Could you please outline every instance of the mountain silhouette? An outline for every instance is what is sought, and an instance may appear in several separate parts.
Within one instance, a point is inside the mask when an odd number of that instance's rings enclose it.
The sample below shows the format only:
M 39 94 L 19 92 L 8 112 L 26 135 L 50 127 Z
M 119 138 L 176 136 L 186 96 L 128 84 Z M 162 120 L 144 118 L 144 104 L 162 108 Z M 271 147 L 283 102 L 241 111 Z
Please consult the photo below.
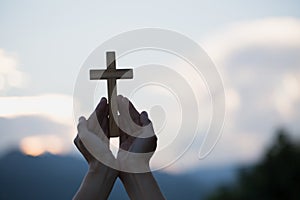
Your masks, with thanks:
M 45 200 L 63 200 L 72 199 L 78 188 L 87 170 L 87 165 L 84 160 L 70 156 L 61 156 L 49 154 L 45 154 L 41 156 L 35 157 L 25 155 L 18 151 L 11 151 L 0 159 L 0 200 L 25 200 L 23 199 L 38 200 L 42 199 Z M 159 172 L 153 172 L 163 192 L 167 199 L 183 199 L 187 197 L 191 200 L 196 199 L 202 199 L 206 194 L 217 186 L 220 181 L 230 181 L 233 176 L 234 168 L 211 170 L 197 170 L 184 174 L 176 175 Z M 129 199 L 120 181 L 118 179 L 109 198 L 110 200 L 121 199 Z

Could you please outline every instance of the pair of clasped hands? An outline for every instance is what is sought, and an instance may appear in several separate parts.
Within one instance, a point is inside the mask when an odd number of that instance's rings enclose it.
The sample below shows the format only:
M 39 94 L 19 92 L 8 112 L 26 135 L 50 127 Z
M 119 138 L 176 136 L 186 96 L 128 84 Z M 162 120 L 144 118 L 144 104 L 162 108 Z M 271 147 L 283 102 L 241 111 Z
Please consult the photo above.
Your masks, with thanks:
M 74 141 L 75 145 L 84 157 L 90 167 L 73 199 L 78 200 L 107 199 L 117 178 L 120 178 L 128 194 L 131 199 L 164 199 L 159 187 L 154 178 L 149 167 L 149 162 L 157 146 L 157 138 L 155 135 L 152 124 L 145 111 L 139 113 L 130 101 L 125 97 L 118 95 L 117 102 L 119 114 L 118 116 L 120 140 L 117 158 L 115 158 L 109 148 L 109 138 L 110 134 L 108 128 L 109 106 L 106 99 L 102 98 L 95 110 L 87 120 L 81 116 L 77 127 L 78 133 Z

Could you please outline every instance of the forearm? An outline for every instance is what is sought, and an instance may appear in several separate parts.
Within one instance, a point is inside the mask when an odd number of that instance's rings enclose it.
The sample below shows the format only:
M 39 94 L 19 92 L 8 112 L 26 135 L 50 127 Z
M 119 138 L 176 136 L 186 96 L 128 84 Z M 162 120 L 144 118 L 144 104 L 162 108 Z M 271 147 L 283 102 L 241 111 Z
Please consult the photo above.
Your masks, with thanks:
M 97 169 L 91 168 L 89 170 L 84 178 L 80 187 L 73 199 L 74 200 L 100 200 L 107 199 L 111 191 L 115 181 L 118 175 L 117 171 L 104 165 L 100 165 Z
M 159 200 L 163 200 L 165 199 L 159 188 L 159 187 L 151 172 L 141 173 L 134 173 L 120 172 L 119 176 L 124 185 L 125 188 L 131 200 L 137 200 L 142 199 L 146 200 L 150 200 L 154 199 Z

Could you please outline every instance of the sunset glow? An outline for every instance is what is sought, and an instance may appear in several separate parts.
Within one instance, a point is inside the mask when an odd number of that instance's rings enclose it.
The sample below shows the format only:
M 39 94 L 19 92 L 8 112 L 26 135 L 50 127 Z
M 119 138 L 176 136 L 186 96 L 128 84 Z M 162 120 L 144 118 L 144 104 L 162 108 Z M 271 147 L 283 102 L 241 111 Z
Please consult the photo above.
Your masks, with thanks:
M 63 145 L 63 141 L 58 137 L 53 135 L 42 135 L 40 136 L 33 136 L 27 137 L 21 140 L 20 144 L 20 148 L 23 153 L 27 155 L 36 156 L 42 155 L 44 153 L 48 152 L 52 154 L 62 154 L 65 150 Z

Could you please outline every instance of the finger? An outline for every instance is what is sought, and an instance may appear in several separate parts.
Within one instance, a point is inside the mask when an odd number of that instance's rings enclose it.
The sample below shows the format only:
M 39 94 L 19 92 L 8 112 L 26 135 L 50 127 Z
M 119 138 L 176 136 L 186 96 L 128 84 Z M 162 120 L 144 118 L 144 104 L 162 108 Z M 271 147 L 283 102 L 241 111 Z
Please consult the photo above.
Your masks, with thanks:
M 98 117 L 98 119 L 100 126 L 105 135 L 109 138 L 108 129 L 108 119 L 109 111 L 109 107 L 106 100 L 104 97 L 105 100 L 104 100 L 106 104 L 104 105 L 103 114 L 102 112 L 103 116 L 101 120 L 100 122 Z
M 140 127 L 135 125 L 137 124 L 135 123 L 139 122 L 139 118 L 135 121 L 137 122 L 133 122 L 131 115 L 130 117 L 129 108 L 129 100 L 121 95 L 118 96 L 119 111 L 120 115 L 119 116 L 119 126 L 121 130 L 122 130 L 124 134 L 122 134 L 122 142 L 126 140 L 131 137 L 132 137 L 132 134 Z M 140 116 L 139 115 L 138 111 L 136 116 Z
M 105 97 L 102 97 L 102 98 L 96 108 L 96 113 L 99 124 L 100 122 L 100 125 L 104 117 L 108 115 L 108 108 L 107 101 Z
M 139 153 L 147 153 L 154 152 L 157 146 L 157 140 L 156 136 L 151 136 L 153 137 L 145 138 L 136 138 L 133 145 L 131 146 L 129 150 L 130 152 Z
M 120 138 L 119 137 L 120 141 L 120 144 L 124 142 L 126 140 L 127 136 L 126 132 L 125 134 L 124 126 L 122 120 L 122 119 L 119 115 L 118 120 L 119 124 L 119 128 Z
M 135 109 L 133 105 L 127 98 L 122 96 L 123 95 L 119 95 L 117 99 L 119 111 L 120 115 L 126 119 L 128 123 L 129 122 L 134 121 L 135 123 L 140 125 L 139 118 L 139 112 Z
M 120 126 L 122 130 L 127 130 L 125 131 L 127 134 L 130 129 L 132 123 L 133 125 L 133 123 L 130 116 L 129 111 L 128 101 L 126 102 L 125 98 L 121 95 L 120 94 L 117 98 L 118 106 L 119 114 L 120 112 L 119 118 L 122 119 L 122 125 Z
M 84 121 L 87 119 L 83 116 L 82 116 L 78 118 L 80 119 L 78 120 L 79 122 Z
M 79 124 L 78 122 L 77 128 L 78 132 L 86 131 L 87 129 L 87 121 L 85 117 L 81 116 L 79 119 Z
M 120 141 L 120 145 L 127 140 L 128 136 L 129 138 L 128 131 L 128 126 L 126 126 L 126 124 L 124 120 L 124 117 L 119 116 L 119 125 Z
M 104 118 L 103 119 L 101 123 L 101 128 L 106 136 L 108 138 L 109 138 L 108 129 L 108 118 L 106 117 Z
M 127 119 L 128 113 L 126 110 L 126 106 L 124 105 L 123 100 L 124 97 L 122 95 L 118 95 L 117 97 L 117 101 L 119 113 L 120 114 L 118 118 L 119 125 L 120 141 L 120 145 L 126 141 L 128 137 L 127 131 L 127 127 L 125 121 Z
M 127 117 L 129 113 L 127 108 L 125 104 L 124 106 L 123 98 L 125 98 L 121 95 L 118 95 L 117 98 L 118 109 L 120 114 L 121 115 L 125 117 L 126 115 Z
M 143 111 L 140 116 L 140 121 L 142 126 L 145 126 L 151 123 L 151 122 L 148 117 L 148 115 L 146 111 Z
M 140 115 L 139 113 L 131 102 L 125 97 L 124 99 L 123 97 L 123 101 L 124 101 L 127 106 L 128 104 L 129 113 L 131 118 L 136 124 L 141 125 L 140 122 Z
M 79 132 L 78 134 L 80 139 L 87 150 L 91 155 L 99 161 L 110 159 L 114 159 L 113 155 L 112 155 L 108 145 L 108 140 L 105 136 L 105 138 L 100 138 L 92 132 L 87 131 L 85 132 Z
M 91 161 L 92 157 L 93 158 L 89 153 L 83 144 L 78 135 L 78 133 L 75 139 L 74 138 L 74 143 L 75 145 L 79 151 L 84 157 L 88 162 Z

